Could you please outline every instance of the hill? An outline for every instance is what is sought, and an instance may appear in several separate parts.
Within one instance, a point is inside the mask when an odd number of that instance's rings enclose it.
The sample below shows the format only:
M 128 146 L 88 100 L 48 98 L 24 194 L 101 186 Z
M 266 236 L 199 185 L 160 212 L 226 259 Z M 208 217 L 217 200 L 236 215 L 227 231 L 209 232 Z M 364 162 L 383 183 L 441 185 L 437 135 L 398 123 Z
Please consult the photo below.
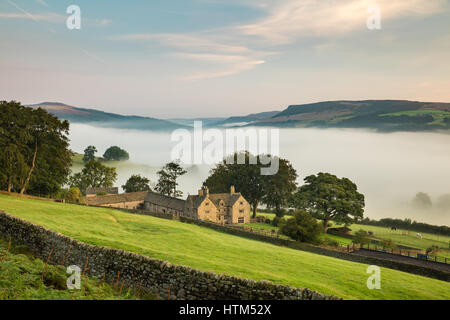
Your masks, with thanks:
M 153 118 L 137 116 L 127 116 L 111 113 L 104 112 L 99 110 L 82 108 L 67 105 L 62 103 L 52 102 L 43 102 L 43 103 L 27 106 L 34 108 L 42 108 L 61 119 L 67 120 L 72 123 L 84 123 L 107 128 L 130 129 L 141 130 L 164 131 L 174 130 L 178 128 L 184 128 L 184 125 L 175 123 L 170 121 Z
M 262 121 L 269 119 L 275 116 L 281 112 L 279 111 L 271 111 L 267 112 L 255 113 L 244 116 L 236 116 L 230 117 L 224 120 L 217 122 L 216 125 L 222 126 L 245 123 L 246 124 L 255 122 Z
M 450 299 L 450 283 L 389 269 L 382 268 L 382 290 L 368 290 L 366 284 L 367 278 L 366 265 L 273 245 L 226 234 L 189 224 L 146 216 L 128 214 L 113 209 L 88 207 L 12 197 L 0 195 L 0 209 L 19 217 L 87 243 L 130 251 L 202 270 L 259 280 L 265 279 L 277 283 L 309 288 L 324 293 L 331 294 L 348 299 Z
M 445 129 L 450 129 L 450 103 L 443 103 L 421 102 L 401 100 L 366 100 L 362 101 L 331 101 L 299 105 L 292 105 L 283 111 L 273 116 L 269 119 L 261 120 L 252 125 L 265 126 L 288 127 L 311 127 L 366 128 L 377 129 L 383 131 L 423 131 Z

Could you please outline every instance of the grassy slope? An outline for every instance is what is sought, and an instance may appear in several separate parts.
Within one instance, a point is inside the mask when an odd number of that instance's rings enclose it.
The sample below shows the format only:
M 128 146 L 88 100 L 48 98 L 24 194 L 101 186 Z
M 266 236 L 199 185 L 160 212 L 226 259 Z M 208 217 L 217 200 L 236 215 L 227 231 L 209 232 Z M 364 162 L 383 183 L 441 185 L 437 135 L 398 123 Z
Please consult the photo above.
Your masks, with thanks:
M 15 198 L 0 195 L 0 208 L 12 214 L 88 243 L 122 249 L 169 261 L 173 263 L 187 265 L 203 270 L 207 270 L 259 280 L 266 279 L 274 282 L 309 288 L 348 299 L 450 299 L 450 283 L 440 281 L 388 269 L 382 269 L 382 290 L 368 290 L 366 286 L 367 277 L 365 265 L 299 251 L 228 235 L 194 225 L 184 224 L 179 222 L 123 213 L 115 210 L 99 208 L 91 208 L 73 205 Z
M 119 289 L 114 289 L 111 285 L 97 281 L 96 279 L 90 278 L 87 282 L 84 276 L 82 282 L 83 289 L 77 290 L 68 290 L 66 283 L 69 276 L 65 271 L 65 268 L 61 266 L 46 266 L 43 280 L 41 280 L 44 264 L 42 260 L 36 259 L 22 246 L 11 246 L 7 256 L 6 252 L 9 245 L 6 241 L 0 239 L 0 300 L 22 300 L 26 299 L 55 300 L 70 300 L 74 299 L 87 300 L 115 300 L 119 299 Z M 130 290 L 123 290 L 120 294 L 120 299 L 134 299 L 136 298 Z

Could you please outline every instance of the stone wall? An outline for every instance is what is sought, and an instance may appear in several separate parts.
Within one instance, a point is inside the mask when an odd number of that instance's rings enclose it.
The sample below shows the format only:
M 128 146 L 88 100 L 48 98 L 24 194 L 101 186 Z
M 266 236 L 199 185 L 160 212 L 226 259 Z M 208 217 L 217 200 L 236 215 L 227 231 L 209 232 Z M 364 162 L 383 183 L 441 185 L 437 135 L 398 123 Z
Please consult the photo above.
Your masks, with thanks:
M 260 299 L 333 300 L 338 298 L 321 294 L 308 289 L 302 289 L 279 285 L 266 281 L 255 281 L 226 275 L 200 271 L 186 266 L 174 265 L 168 262 L 120 250 L 86 244 L 0 211 L 0 235 L 6 238 L 10 237 L 17 243 L 24 244 L 38 257 L 45 260 L 50 256 L 49 263 L 54 264 L 76 265 L 82 268 L 87 263 L 87 274 L 95 276 L 106 281 L 110 281 L 119 274 L 120 282 L 124 280 L 127 287 L 141 287 L 159 295 L 160 298 L 183 299 L 233 300 Z

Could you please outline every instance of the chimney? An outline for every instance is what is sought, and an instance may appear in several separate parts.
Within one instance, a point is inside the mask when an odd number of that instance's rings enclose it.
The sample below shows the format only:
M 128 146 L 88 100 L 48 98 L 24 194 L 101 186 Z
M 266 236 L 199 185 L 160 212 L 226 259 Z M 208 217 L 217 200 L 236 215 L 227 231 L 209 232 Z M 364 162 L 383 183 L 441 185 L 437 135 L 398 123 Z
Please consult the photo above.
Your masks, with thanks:
M 230 193 L 233 194 L 235 193 L 235 188 L 236 187 L 232 186 L 230 188 Z
M 203 196 L 203 189 L 199 189 L 198 191 L 198 195 L 201 196 Z
M 205 192 L 204 190 L 206 196 L 209 196 L 209 189 L 206 185 L 204 188 Z

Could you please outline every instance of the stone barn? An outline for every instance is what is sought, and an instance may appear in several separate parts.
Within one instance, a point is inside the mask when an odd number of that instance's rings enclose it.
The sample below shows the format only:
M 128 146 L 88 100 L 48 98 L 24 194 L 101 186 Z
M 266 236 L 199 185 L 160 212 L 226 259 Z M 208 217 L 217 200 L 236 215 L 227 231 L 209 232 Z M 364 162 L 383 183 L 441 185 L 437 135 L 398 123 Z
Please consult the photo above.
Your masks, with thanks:
M 211 194 L 206 186 L 199 190 L 198 195 L 192 195 L 188 196 L 183 214 L 183 216 L 201 220 L 209 221 L 222 224 L 239 224 L 250 223 L 250 205 L 240 193 L 236 193 L 234 187 L 232 186 L 229 193 Z
M 139 209 L 143 206 L 145 198 L 146 198 L 147 192 L 136 192 L 132 193 L 128 193 L 112 195 L 98 196 L 89 196 L 91 197 L 86 196 L 85 200 L 87 205 L 91 205 L 107 207 L 115 208 L 134 209 Z
M 145 198 L 144 210 L 156 213 L 160 213 L 171 214 L 178 217 L 183 213 L 185 205 L 185 200 L 167 196 L 160 194 L 152 192 L 148 192 Z

